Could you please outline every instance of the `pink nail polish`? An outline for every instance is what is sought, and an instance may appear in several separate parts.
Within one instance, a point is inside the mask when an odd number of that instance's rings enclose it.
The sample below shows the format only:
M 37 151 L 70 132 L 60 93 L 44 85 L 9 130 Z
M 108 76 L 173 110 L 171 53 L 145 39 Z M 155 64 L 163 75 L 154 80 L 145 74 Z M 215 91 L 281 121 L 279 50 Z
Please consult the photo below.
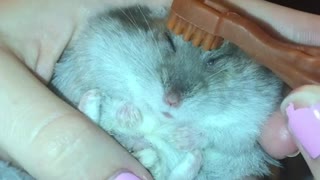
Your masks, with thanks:
M 314 159 L 318 157 L 320 154 L 320 104 L 315 105 L 307 108 L 304 108 L 294 109 L 294 105 L 291 103 L 286 110 L 288 118 L 288 125 L 291 131 L 294 135 L 296 139 L 300 142 L 303 147 L 310 156 L 310 157 Z
M 140 180 L 140 178 L 139 178 L 133 174 L 129 172 L 122 172 L 124 173 L 120 173 L 120 174 L 116 176 L 114 180 Z

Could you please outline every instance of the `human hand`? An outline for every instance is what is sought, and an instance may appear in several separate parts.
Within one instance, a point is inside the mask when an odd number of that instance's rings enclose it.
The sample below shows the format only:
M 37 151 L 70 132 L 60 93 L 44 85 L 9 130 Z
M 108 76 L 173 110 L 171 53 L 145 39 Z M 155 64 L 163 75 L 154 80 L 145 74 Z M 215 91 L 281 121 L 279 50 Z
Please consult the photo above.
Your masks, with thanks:
M 0 2 L 0 105 L 1 109 L 0 118 L 0 158 L 9 161 L 25 169 L 37 179 L 106 179 L 128 170 L 143 179 L 152 179 L 149 174 L 134 158 L 103 131 L 94 125 L 81 114 L 58 98 L 47 89 L 45 85 L 51 77 L 54 65 L 68 43 L 78 31 L 83 24 L 85 19 L 103 9 L 108 7 L 125 5 L 129 1 L 122 0 L 116 1 L 100 0 L 40 1 L 42 0 L 26 1 L 9 0 Z M 169 3 L 165 0 L 161 0 L 149 2 L 145 0 L 130 1 L 131 5 L 136 2 L 153 4 L 162 3 Z
M 282 159 L 293 154 L 300 151 L 310 168 L 313 174 L 316 179 L 320 178 L 320 160 L 310 158 L 310 157 L 305 146 L 303 146 L 306 142 L 301 140 L 301 134 L 297 134 L 297 130 L 288 125 L 286 109 L 290 103 L 293 103 L 295 108 L 308 107 L 320 102 L 320 86 L 314 85 L 299 88 L 290 93 L 290 95 L 282 102 L 281 111 L 276 112 L 269 120 L 264 128 L 260 142 L 263 148 L 272 156 L 278 159 Z M 225 0 L 228 2 L 236 6 L 248 15 L 261 22 L 264 27 L 269 30 L 280 38 L 306 45 L 320 46 L 320 16 L 315 15 L 302 12 L 276 5 L 265 1 L 257 0 L 246 1 L 230 0 Z M 318 150 L 320 147 L 316 147 L 320 138 L 320 134 L 313 134 L 314 149 Z M 301 127 L 305 127 L 308 122 L 308 119 L 299 119 L 301 122 Z M 320 132 L 320 128 L 319 130 L 313 130 L 316 132 Z M 309 132 L 305 130 L 306 136 Z

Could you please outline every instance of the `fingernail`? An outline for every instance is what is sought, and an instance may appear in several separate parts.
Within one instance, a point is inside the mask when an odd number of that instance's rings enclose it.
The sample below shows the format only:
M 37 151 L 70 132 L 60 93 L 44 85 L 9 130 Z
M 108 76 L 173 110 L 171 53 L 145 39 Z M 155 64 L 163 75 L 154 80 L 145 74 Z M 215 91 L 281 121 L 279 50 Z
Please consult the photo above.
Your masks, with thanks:
M 317 104 L 319 101 L 320 103 L 320 98 L 319 94 L 320 92 L 320 88 L 318 87 L 316 88 L 312 86 L 305 86 L 296 89 L 285 98 L 281 104 L 281 111 L 284 112 L 290 103 L 294 103 L 296 107 L 306 107 L 310 105 Z
M 298 156 L 300 153 L 300 151 L 298 151 L 292 154 L 286 156 L 288 157 L 291 158 Z
M 320 104 L 315 105 L 305 108 L 294 109 L 294 105 L 291 103 L 286 110 L 286 111 L 288 118 L 288 125 L 290 130 L 298 141 L 299 141 L 304 149 L 309 155 L 311 158 L 316 159 L 320 154 Z
M 119 174 L 115 177 L 110 179 L 115 180 L 142 180 L 135 175 L 129 172 L 123 172 Z

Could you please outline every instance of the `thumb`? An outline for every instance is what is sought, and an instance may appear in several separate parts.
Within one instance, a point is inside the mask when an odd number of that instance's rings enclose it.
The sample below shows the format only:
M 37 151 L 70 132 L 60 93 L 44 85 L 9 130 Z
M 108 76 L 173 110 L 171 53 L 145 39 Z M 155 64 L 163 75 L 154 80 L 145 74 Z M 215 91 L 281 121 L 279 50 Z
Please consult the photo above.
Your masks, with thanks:
M 287 114 L 288 120 L 288 127 L 293 136 L 300 151 L 307 163 L 316 180 L 317 179 L 320 179 L 320 86 L 314 85 L 307 85 L 309 86 L 304 86 L 293 91 L 283 102 L 281 107 L 283 111 Z
M 100 129 L 95 126 L 77 111 L 72 108 L 56 97 L 38 81 L 32 75 L 16 58 L 8 53 L 0 53 L 0 82 L 1 86 L 0 95 L 0 105 L 1 109 L 0 118 L 0 157 L 16 162 L 37 179 L 130 179 L 152 179 L 149 173 L 123 148 L 105 133 Z

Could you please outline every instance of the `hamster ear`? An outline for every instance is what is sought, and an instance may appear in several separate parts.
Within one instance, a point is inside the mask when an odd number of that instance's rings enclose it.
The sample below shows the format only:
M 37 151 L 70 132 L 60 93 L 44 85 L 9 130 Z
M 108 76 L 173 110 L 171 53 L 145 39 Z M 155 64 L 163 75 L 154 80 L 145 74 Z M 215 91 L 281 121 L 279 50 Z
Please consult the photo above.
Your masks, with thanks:
M 150 17 L 154 18 L 155 19 L 166 19 L 167 15 L 168 16 L 170 8 L 168 7 L 157 7 L 155 8 L 150 8 L 151 10 Z

